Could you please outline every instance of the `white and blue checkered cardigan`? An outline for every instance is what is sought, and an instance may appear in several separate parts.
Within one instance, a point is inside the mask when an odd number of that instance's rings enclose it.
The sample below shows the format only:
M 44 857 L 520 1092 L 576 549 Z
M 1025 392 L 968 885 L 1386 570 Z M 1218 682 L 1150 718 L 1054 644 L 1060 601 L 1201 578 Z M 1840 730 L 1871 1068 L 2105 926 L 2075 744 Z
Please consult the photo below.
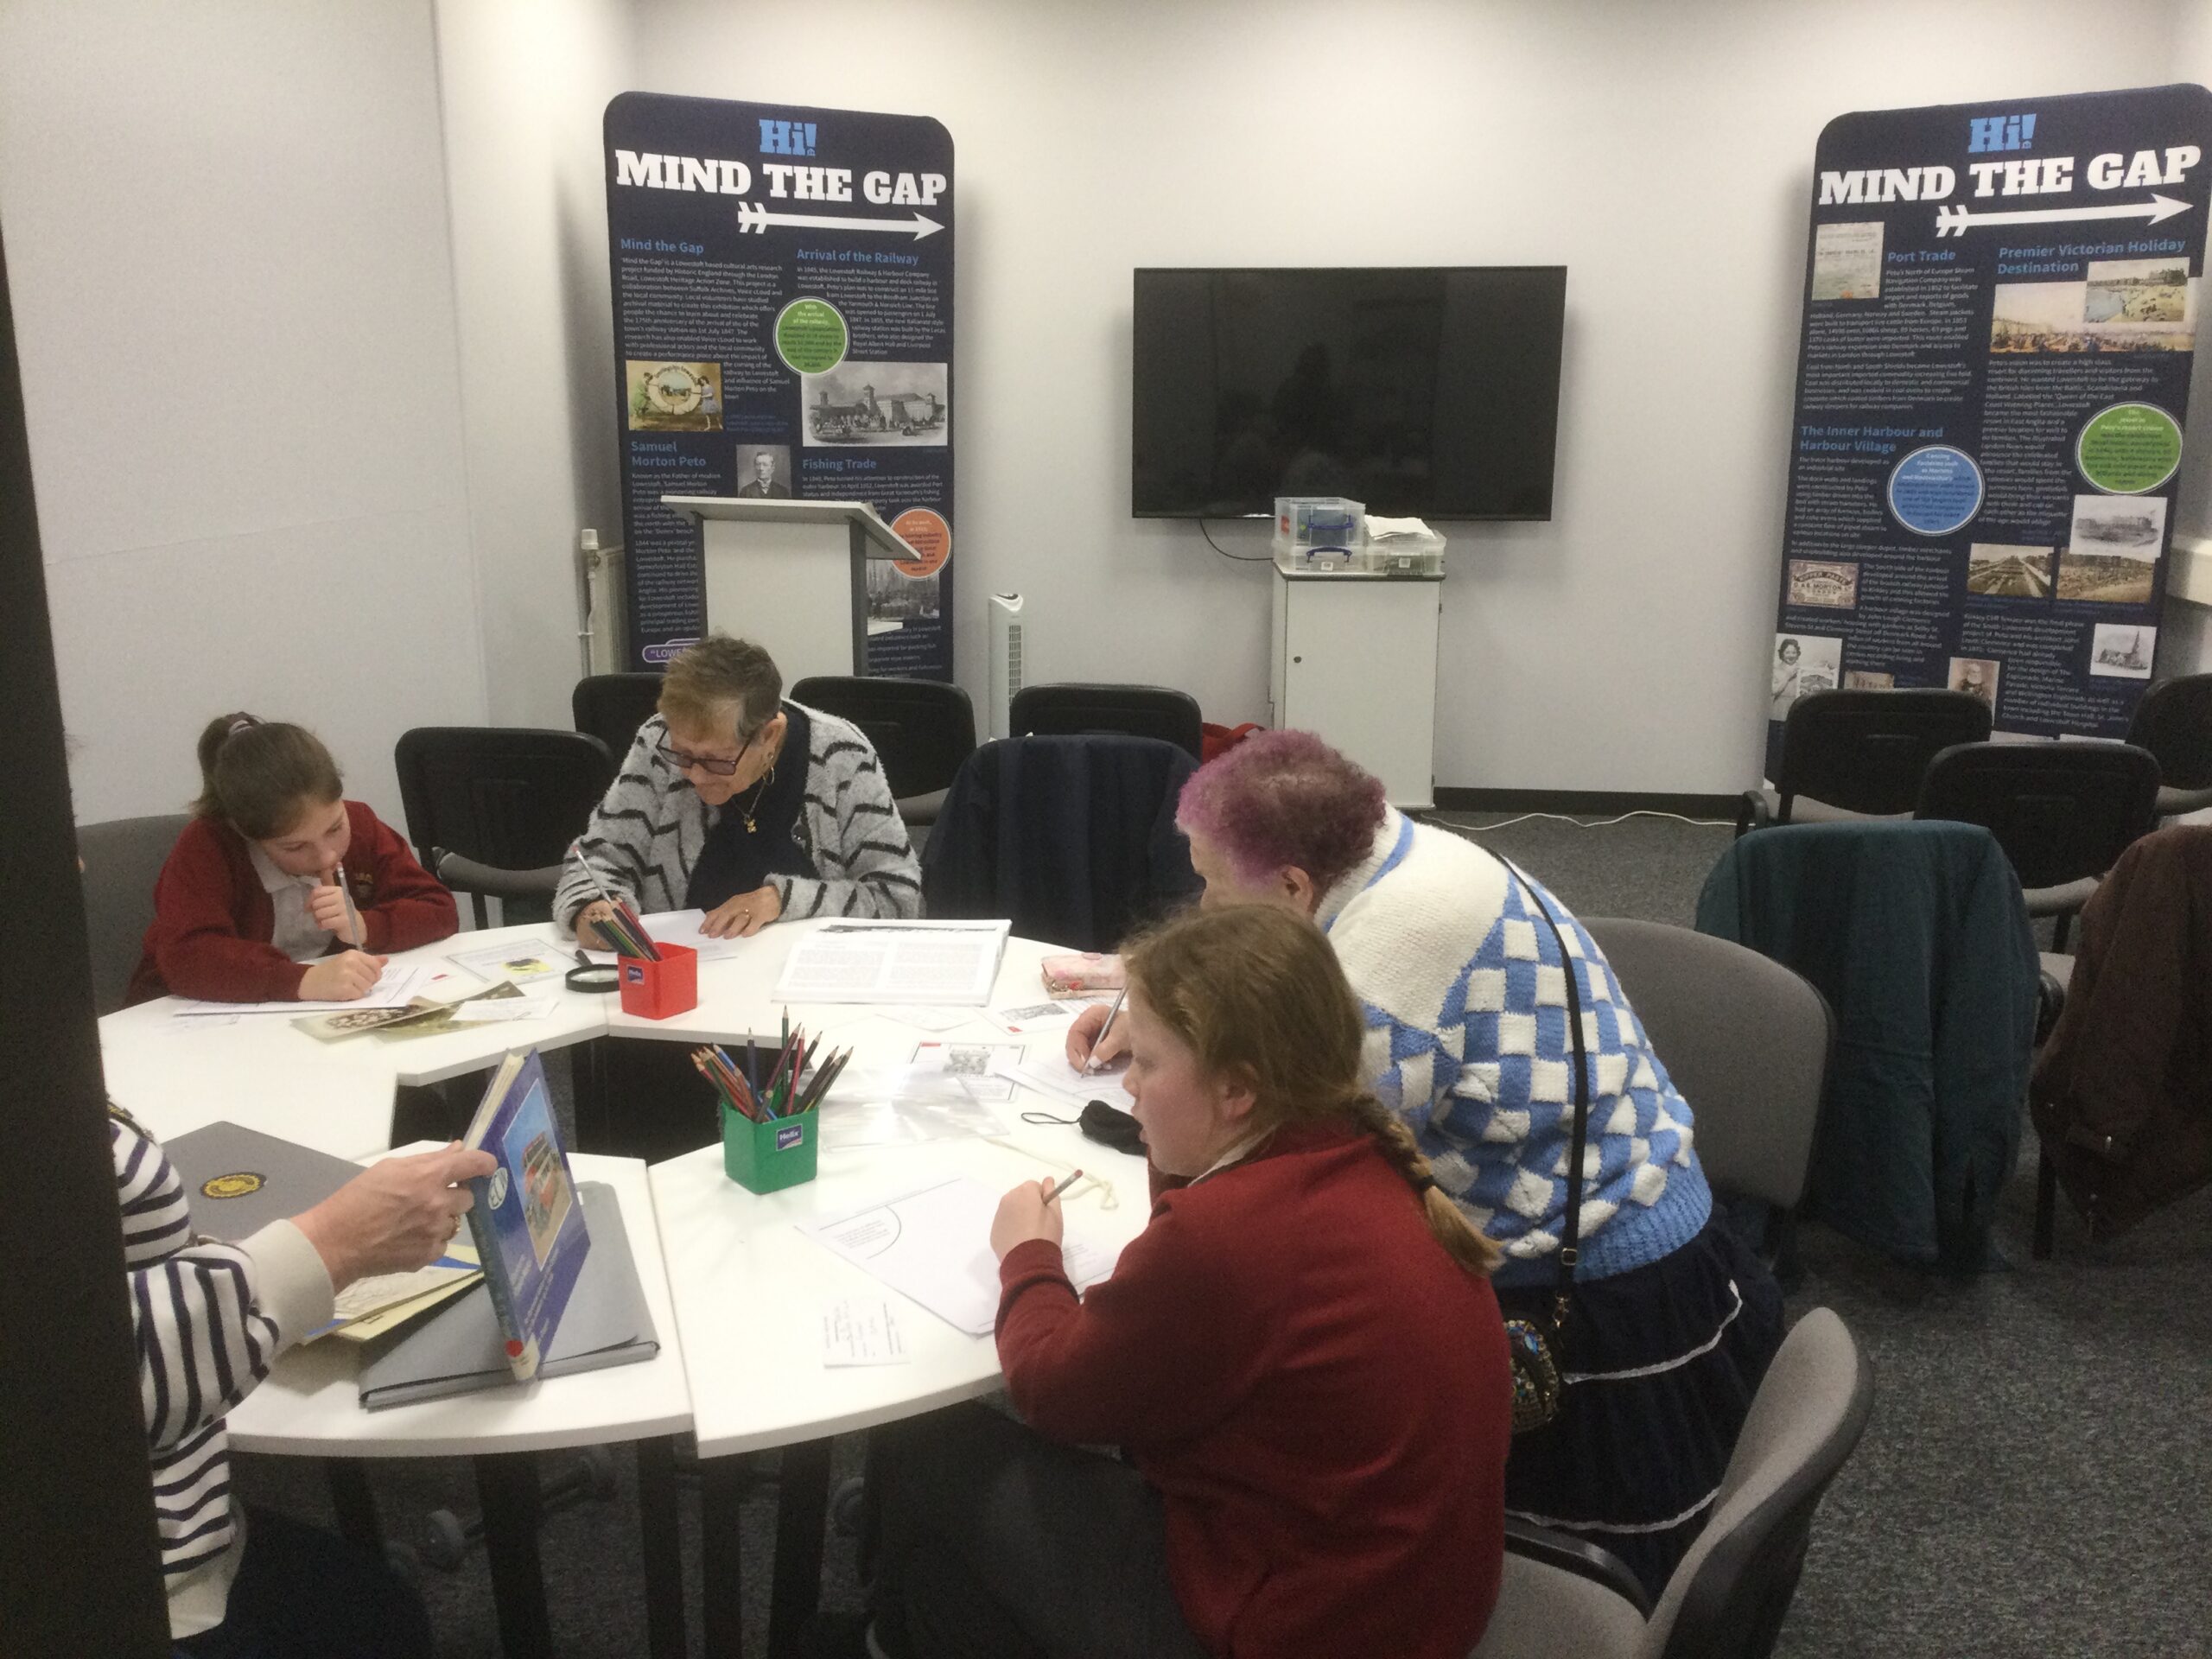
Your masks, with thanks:
M 1605 1278 L 1662 1259 L 1699 1233 L 1711 1212 L 1711 1195 L 1692 1148 L 1691 1112 L 1669 1078 L 1597 944 L 1559 902 L 1470 841 L 1389 810 L 1370 855 L 1325 893 L 1316 912 L 1364 1007 L 1366 1071 L 1381 1096 L 1411 1126 L 1439 1183 L 1505 1252 L 1496 1281 L 1505 1287 L 1549 1284 L 1556 1275 L 1573 1121 L 1572 1064 L 1560 949 L 1536 905 L 1547 903 L 1575 963 L 1592 1079 L 1578 1278 Z

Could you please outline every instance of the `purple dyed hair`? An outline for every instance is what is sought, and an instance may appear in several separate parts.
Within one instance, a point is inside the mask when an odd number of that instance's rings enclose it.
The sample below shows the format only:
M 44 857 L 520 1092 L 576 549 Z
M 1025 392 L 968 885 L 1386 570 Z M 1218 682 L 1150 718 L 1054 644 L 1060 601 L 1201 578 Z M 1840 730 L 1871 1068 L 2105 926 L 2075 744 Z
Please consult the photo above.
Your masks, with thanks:
M 1311 733 L 1298 731 L 1257 732 L 1199 769 L 1185 782 L 1179 798 L 1177 823 L 1186 833 L 1201 835 L 1220 849 L 1240 883 L 1262 885 L 1285 867 L 1300 868 L 1324 893 L 1367 856 L 1385 814 L 1385 785 Z

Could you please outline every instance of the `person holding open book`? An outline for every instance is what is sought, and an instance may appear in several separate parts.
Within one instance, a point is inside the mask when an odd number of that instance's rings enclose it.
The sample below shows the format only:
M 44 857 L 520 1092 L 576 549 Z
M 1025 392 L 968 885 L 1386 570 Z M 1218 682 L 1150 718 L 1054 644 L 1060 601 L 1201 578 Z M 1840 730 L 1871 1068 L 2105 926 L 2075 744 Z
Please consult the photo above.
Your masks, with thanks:
M 1108 1659 L 1265 1654 L 1274 1659 L 1460 1659 L 1483 1635 L 1501 1582 L 1510 1391 L 1504 1333 L 1487 1277 L 1498 1253 L 1439 1189 L 1411 1135 L 1360 1081 L 1360 1010 L 1324 937 L 1307 919 L 1247 906 L 1182 918 L 1128 950 L 1128 1085 L 1154 1164 L 1188 1183 L 1160 1194 L 1146 1230 L 1125 1248 L 1111 1276 L 1078 1299 L 1062 1264 L 1060 1202 L 1039 1182 L 1023 1183 L 1001 1200 L 990 1241 L 1000 1257 L 999 1355 L 1018 1421 L 972 1404 L 877 1433 L 869 1478 L 880 1527 L 872 1649 L 894 1656 Z M 1122 1446 L 1135 1466 L 1091 1449 Z
M 127 996 L 133 1004 L 167 994 L 225 1001 L 354 1001 L 377 984 L 388 953 L 436 942 L 459 931 L 453 895 L 415 860 L 403 838 L 364 804 L 343 799 L 340 771 L 327 746 L 302 727 L 239 712 L 219 716 L 207 726 L 197 745 L 203 790 L 156 884 L 155 914 Z
M 269 1510 L 245 1515 L 232 1497 L 225 1414 L 264 1377 L 281 1351 L 331 1319 L 336 1292 L 368 1275 L 416 1270 L 442 1255 L 474 1200 L 467 1182 L 493 1169 L 492 1154 L 460 1147 L 378 1161 L 309 1210 L 231 1244 L 195 1237 L 184 1185 L 157 1141 L 118 1109 L 110 1107 L 109 1126 L 171 1631 L 179 1655 L 215 1659 L 429 1659 L 432 1635 L 418 1597 L 379 1561 L 326 1533 Z

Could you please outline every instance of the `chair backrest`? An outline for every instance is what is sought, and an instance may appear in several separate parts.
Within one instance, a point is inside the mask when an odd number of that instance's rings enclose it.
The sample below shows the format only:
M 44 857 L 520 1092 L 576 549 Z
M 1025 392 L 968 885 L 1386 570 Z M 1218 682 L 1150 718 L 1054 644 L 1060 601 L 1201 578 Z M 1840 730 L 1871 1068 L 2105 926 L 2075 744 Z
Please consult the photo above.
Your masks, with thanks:
M 1799 973 L 1743 945 L 1679 927 L 1626 918 L 1584 918 L 1584 925 L 1606 957 L 1656 1056 L 1692 1111 L 1695 1153 L 1713 1185 L 1787 1209 L 1796 1206 L 1804 1189 L 1834 1039 L 1834 1020 L 1825 997 Z
M 789 689 L 792 701 L 847 720 L 861 728 L 876 751 L 893 798 L 902 799 L 948 789 L 962 764 L 976 749 L 975 720 L 969 695 L 958 685 L 940 682 L 875 677 L 815 676 L 800 680 Z
M 97 1012 L 104 1015 L 122 1007 L 131 976 L 143 953 L 144 936 L 154 919 L 156 879 L 190 817 L 175 813 L 79 825 L 76 837 L 84 870 L 81 880 Z
M 613 761 L 600 739 L 586 734 L 548 729 L 448 727 L 415 728 L 403 734 L 395 747 L 395 760 L 410 839 L 426 868 L 431 867 L 435 849 L 442 849 L 478 862 L 511 870 L 533 869 L 560 863 L 613 777 Z
M 1014 735 L 1117 734 L 1151 738 L 1176 744 L 1196 760 L 1203 760 L 1203 722 L 1198 704 L 1187 692 L 1155 686 L 1069 683 L 1027 686 L 1014 695 L 1009 709 L 1010 731 Z
M 640 726 L 656 712 L 663 677 L 659 671 L 628 671 L 588 676 L 579 680 L 572 690 L 572 716 L 575 730 L 596 737 L 618 766 L 627 753 Z
M 1841 1319 L 1827 1308 L 1815 1308 L 1791 1330 L 1768 1370 L 1738 1438 L 1707 1523 L 1675 1571 L 1647 1625 L 1642 1650 L 1646 1659 L 1763 1659 L 1770 1652 L 1801 1575 L 1814 1516 L 1827 1488 L 1858 1445 L 1872 1408 L 1872 1370 Z
M 2212 672 L 2174 677 L 2152 685 L 2138 706 L 2128 733 L 2128 741 L 2150 752 L 2158 760 L 2162 783 L 2169 787 L 2193 790 L 2212 787 Z
M 2159 766 L 2150 752 L 2133 745 L 2079 740 L 2044 742 L 1961 744 L 1945 750 L 1932 760 L 1922 787 L 1915 817 L 1976 823 L 1987 829 L 2005 851 L 2024 889 L 2046 887 L 2104 874 L 2126 847 L 2155 827 Z
M 1115 949 L 1127 932 L 1193 899 L 1203 886 L 1191 868 L 1187 842 L 1173 823 L 1178 796 L 1198 764 L 1178 747 L 1152 738 L 1089 734 L 1020 737 L 987 743 L 974 752 L 955 779 L 922 854 L 926 913 L 940 918 L 1009 918 L 1017 934 L 1082 950 Z
M 1937 689 L 1853 690 L 1816 691 L 1796 700 L 1786 716 L 1776 785 L 1779 821 L 1788 822 L 1793 798 L 1802 795 L 1857 814 L 1902 814 L 1913 810 L 1923 775 L 1934 755 L 1948 746 L 1986 740 L 1993 728 L 1990 706 L 1968 692 Z

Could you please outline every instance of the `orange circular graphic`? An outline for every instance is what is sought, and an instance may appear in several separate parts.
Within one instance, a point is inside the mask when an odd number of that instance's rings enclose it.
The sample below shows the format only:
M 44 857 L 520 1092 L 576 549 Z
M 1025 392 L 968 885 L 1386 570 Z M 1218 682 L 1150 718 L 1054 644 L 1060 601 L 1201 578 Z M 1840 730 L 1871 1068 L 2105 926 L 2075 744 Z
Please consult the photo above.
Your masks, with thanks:
M 891 529 L 917 551 L 918 558 L 893 561 L 894 568 L 903 575 L 918 578 L 928 576 L 940 569 L 950 556 L 950 530 L 942 517 L 930 509 L 916 507 L 900 513 L 892 523 Z

